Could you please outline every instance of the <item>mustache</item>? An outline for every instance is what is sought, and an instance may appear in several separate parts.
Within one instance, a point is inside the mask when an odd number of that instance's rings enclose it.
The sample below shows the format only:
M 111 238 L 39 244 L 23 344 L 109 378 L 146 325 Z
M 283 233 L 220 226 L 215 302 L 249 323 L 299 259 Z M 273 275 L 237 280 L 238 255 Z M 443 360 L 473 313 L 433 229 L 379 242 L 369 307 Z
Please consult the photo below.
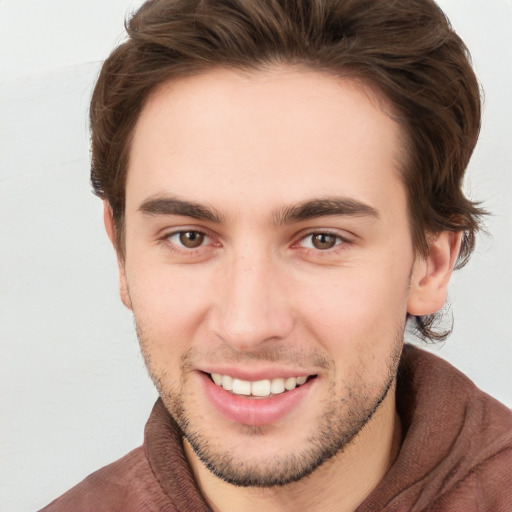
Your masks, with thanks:
M 228 345 L 223 344 L 217 347 L 208 349 L 199 349 L 191 347 L 182 355 L 180 365 L 182 371 L 186 372 L 193 369 L 198 362 L 241 364 L 252 364 L 260 362 L 277 362 L 286 365 L 307 368 L 314 367 L 327 370 L 334 366 L 334 362 L 318 350 L 308 350 L 286 346 L 279 346 L 251 351 L 245 351 L 241 352 Z

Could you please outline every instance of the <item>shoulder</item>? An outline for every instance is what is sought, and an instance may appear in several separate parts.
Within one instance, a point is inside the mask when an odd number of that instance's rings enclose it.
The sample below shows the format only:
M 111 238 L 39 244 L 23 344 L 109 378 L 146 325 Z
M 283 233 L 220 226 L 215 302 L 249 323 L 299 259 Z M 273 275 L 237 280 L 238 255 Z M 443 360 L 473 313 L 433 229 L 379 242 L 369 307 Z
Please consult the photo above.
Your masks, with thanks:
M 512 446 L 509 439 L 507 445 L 500 447 L 497 452 L 487 457 L 479 463 L 468 468 L 458 481 L 449 487 L 427 510 L 434 511 L 445 511 L 454 510 L 507 512 L 512 510 Z
M 453 437 L 453 449 L 443 460 L 449 463 L 450 470 L 444 476 L 442 493 L 429 510 L 445 510 L 492 511 L 496 512 L 512 510 L 512 412 L 505 406 L 474 386 L 460 406 L 455 408 L 460 414 L 460 428 Z
M 407 347 L 404 359 L 410 370 L 409 381 L 406 385 L 413 391 L 409 396 L 414 398 L 413 410 L 408 412 L 411 418 L 408 434 L 416 446 L 412 449 L 417 461 L 423 461 L 425 471 L 421 476 L 422 488 L 420 495 L 429 495 L 432 502 L 423 510 L 466 510 L 470 511 L 485 510 L 510 510 L 512 506 L 512 413 L 508 408 L 475 386 L 469 378 L 445 361 L 424 351 Z
M 403 428 L 402 446 L 398 456 L 388 473 L 361 510 L 376 510 L 466 511 L 471 512 L 512 510 L 512 413 L 507 407 L 477 388 L 471 380 L 447 362 L 432 354 L 411 346 L 405 346 L 399 371 L 397 386 L 397 408 Z
M 174 508 L 160 486 L 152 471 L 145 455 L 143 447 L 139 447 L 117 461 L 104 467 L 90 475 L 81 482 L 44 508 L 41 512 L 62 512 L 66 511 L 85 512 L 117 511 L 128 512 L 148 512 L 156 510 L 167 511 L 172 511 Z

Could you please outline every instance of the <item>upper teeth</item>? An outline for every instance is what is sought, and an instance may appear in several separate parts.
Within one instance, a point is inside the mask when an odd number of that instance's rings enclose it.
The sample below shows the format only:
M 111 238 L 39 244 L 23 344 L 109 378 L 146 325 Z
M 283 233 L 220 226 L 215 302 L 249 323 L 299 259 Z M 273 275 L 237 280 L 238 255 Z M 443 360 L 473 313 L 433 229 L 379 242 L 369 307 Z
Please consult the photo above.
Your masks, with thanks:
M 305 383 L 307 379 L 306 376 L 283 378 L 267 379 L 256 381 L 248 381 L 235 378 L 228 375 L 223 375 L 216 373 L 212 373 L 211 376 L 216 385 L 223 387 L 226 390 L 231 391 L 235 394 L 261 397 L 283 393 L 286 390 L 291 390 Z

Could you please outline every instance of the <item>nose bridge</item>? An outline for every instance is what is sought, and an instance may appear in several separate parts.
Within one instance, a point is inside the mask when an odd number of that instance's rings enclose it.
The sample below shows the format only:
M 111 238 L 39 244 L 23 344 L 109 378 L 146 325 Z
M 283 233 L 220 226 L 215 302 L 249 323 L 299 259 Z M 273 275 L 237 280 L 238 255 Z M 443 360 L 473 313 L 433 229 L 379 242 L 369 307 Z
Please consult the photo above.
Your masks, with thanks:
M 279 265 L 269 252 L 261 248 L 246 247 L 241 250 L 233 252 L 232 256 L 227 263 L 216 309 L 217 318 L 217 334 L 226 342 L 238 350 L 245 350 L 249 351 L 257 349 L 260 344 L 273 340 L 283 339 L 289 333 L 292 323 L 292 318 L 284 288 L 280 286 Z

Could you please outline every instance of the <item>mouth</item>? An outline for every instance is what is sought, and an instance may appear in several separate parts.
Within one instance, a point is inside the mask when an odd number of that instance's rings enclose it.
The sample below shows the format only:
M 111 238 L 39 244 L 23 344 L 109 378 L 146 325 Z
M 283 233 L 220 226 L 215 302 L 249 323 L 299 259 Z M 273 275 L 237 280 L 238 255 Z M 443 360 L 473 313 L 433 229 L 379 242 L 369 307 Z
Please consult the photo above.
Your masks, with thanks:
M 310 380 L 316 378 L 316 375 L 289 377 L 281 377 L 270 379 L 265 379 L 254 381 L 243 380 L 227 375 L 216 373 L 208 374 L 211 381 L 216 385 L 233 394 L 249 398 L 267 398 L 285 393 L 303 385 Z
M 273 370 L 267 375 L 272 378 L 262 379 L 265 375 L 260 373 L 255 380 L 240 379 L 241 375 L 234 376 L 227 373 L 220 373 L 204 371 L 200 372 L 206 397 L 215 410 L 225 418 L 238 424 L 253 426 L 260 426 L 269 425 L 284 420 L 295 411 L 301 411 L 300 404 L 307 400 L 317 388 L 318 378 L 317 374 L 293 376 L 293 372 L 286 371 L 281 375 Z

